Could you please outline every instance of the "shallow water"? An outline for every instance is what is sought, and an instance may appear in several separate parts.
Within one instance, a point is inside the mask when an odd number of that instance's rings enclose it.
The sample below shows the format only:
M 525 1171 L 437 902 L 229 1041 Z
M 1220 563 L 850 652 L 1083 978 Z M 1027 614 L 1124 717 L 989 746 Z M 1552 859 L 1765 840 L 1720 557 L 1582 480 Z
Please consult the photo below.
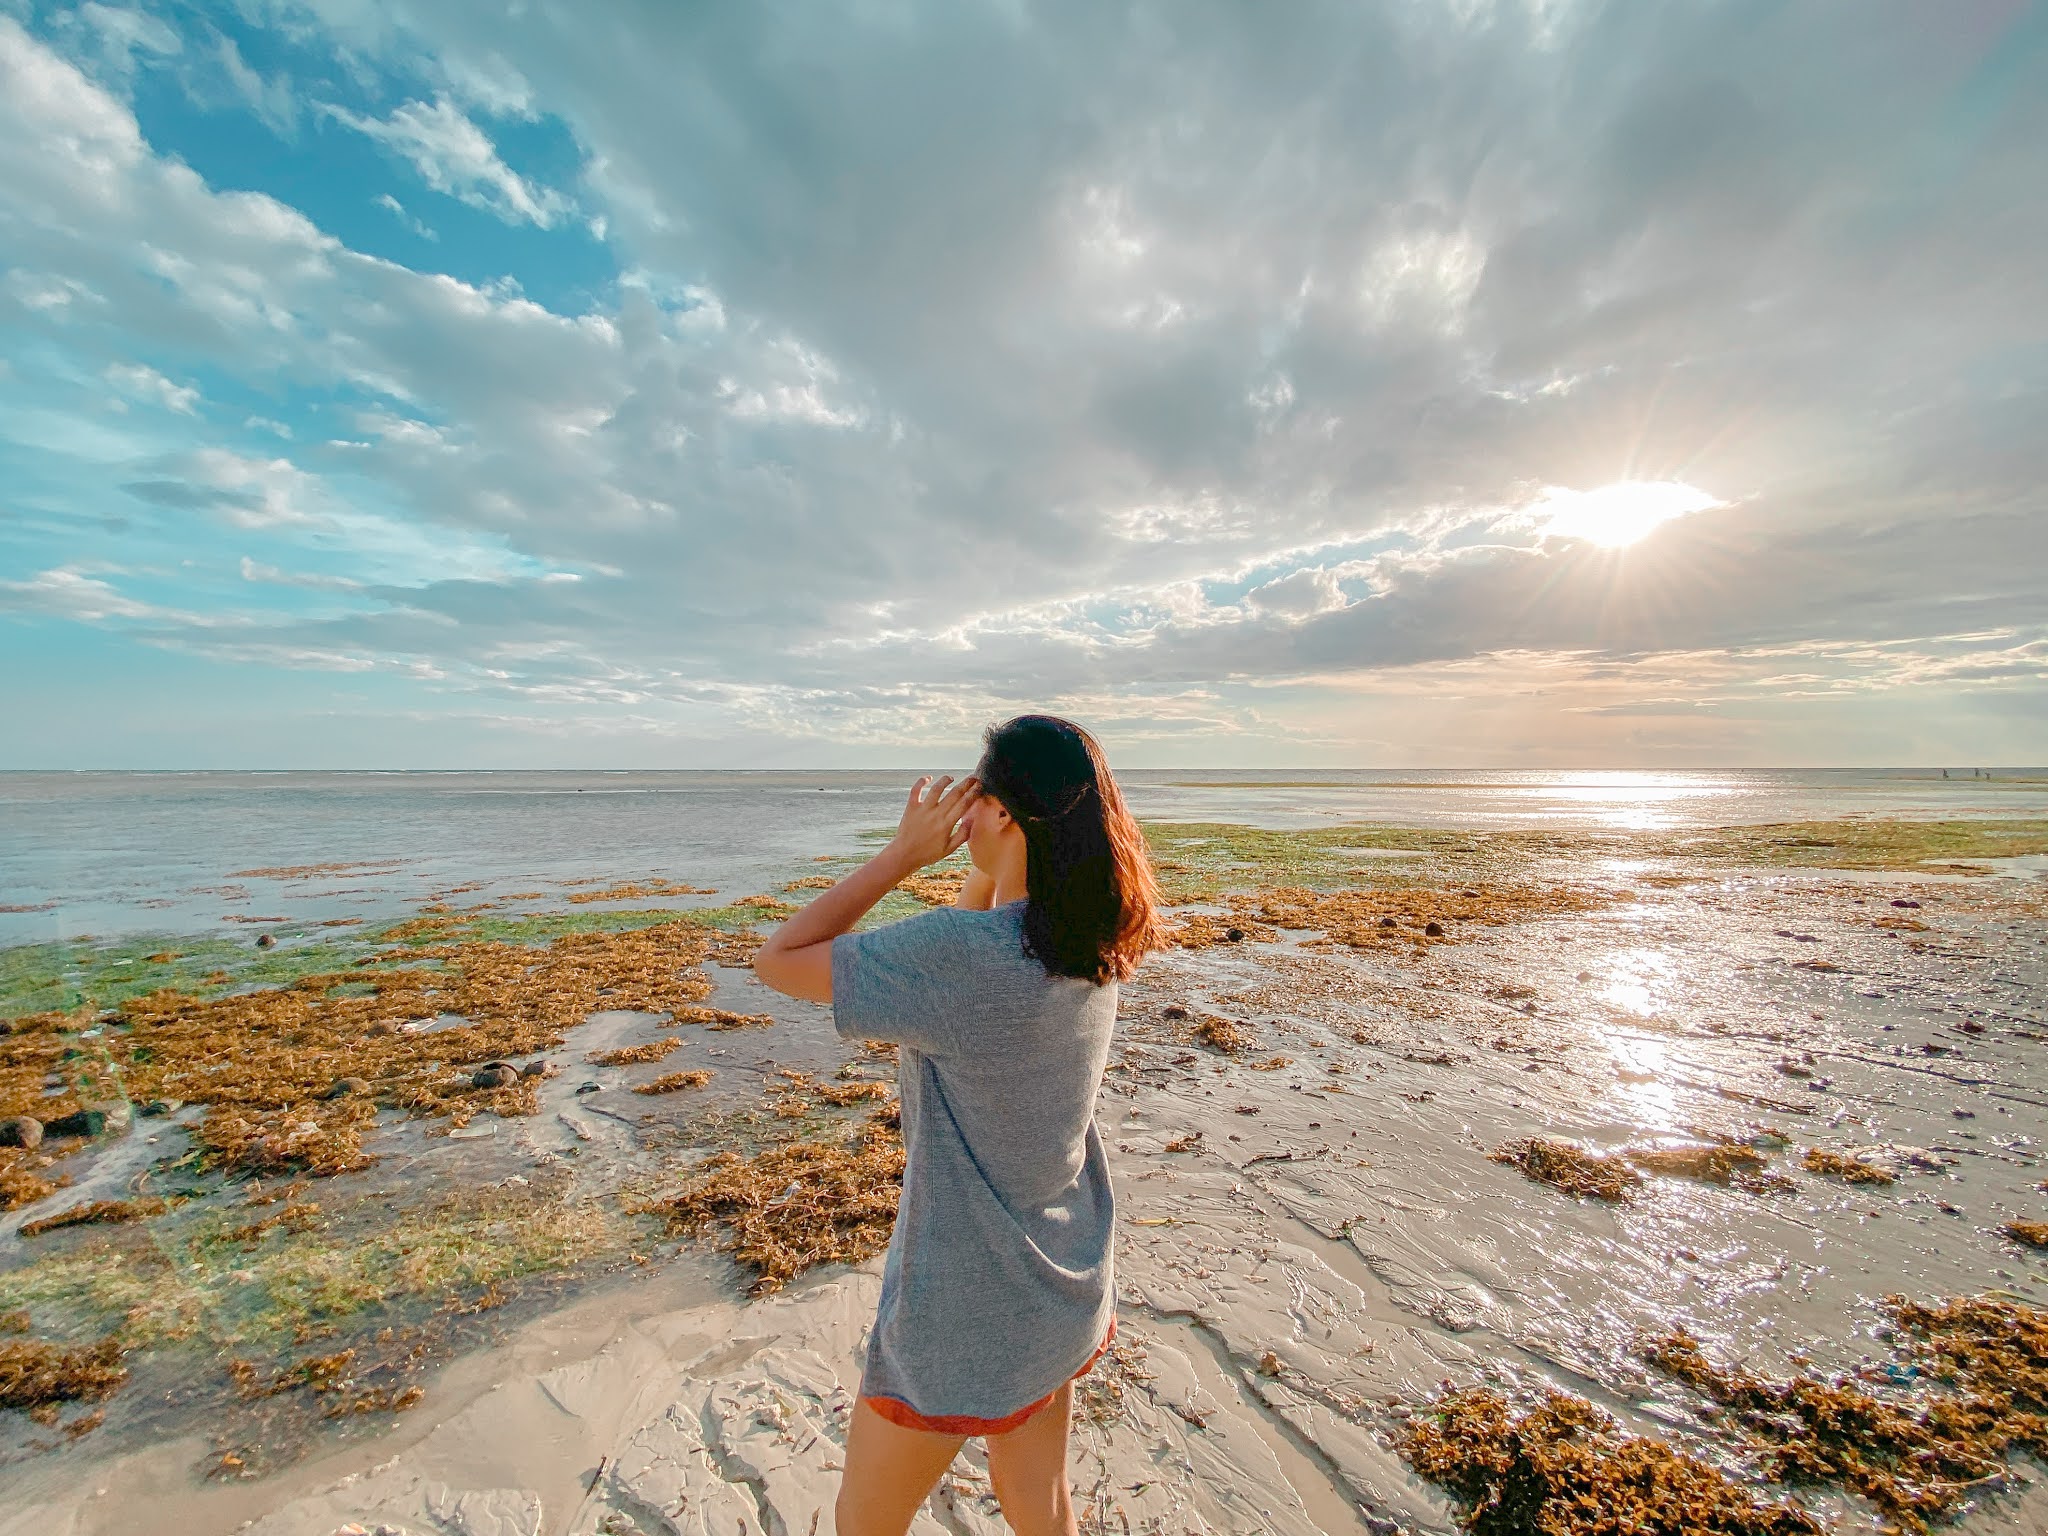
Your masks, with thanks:
M 735 894 L 766 889 L 810 857 L 860 851 L 862 835 L 892 826 L 913 771 L 898 772 L 156 773 L 0 773 L 0 910 L 0 936 L 0 945 L 154 931 L 181 933 L 270 917 L 302 921 L 399 915 L 456 883 L 484 882 L 476 901 L 535 882 L 661 874 Z M 1659 774 L 1624 773 L 1139 771 L 1122 776 L 1134 809 L 1143 817 L 1292 827 L 1346 820 L 1408 826 L 1633 831 L 1859 816 L 1967 817 L 2048 815 L 2048 769 L 1999 769 L 1994 780 L 1941 779 L 1937 770 Z M 243 873 L 322 864 L 358 866 L 289 878 Z

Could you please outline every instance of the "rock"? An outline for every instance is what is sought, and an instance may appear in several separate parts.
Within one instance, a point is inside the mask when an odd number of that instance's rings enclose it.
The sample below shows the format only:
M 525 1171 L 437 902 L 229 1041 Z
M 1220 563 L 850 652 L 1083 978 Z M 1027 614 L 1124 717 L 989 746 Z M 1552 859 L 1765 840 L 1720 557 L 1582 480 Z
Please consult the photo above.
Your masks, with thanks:
M 367 1094 L 371 1091 L 371 1086 L 367 1081 L 358 1077 L 344 1077 L 336 1080 L 322 1095 L 322 1099 L 331 1100 Z
M 472 1087 L 481 1090 L 499 1089 L 517 1083 L 521 1075 L 519 1069 L 504 1061 L 494 1061 L 484 1065 L 473 1072 L 470 1079 Z
M 183 1105 L 184 1101 L 173 1098 L 164 1098 L 150 1101 L 141 1106 L 139 1112 L 146 1117 L 162 1117 L 176 1113 Z
M 540 1058 L 526 1064 L 518 1070 L 521 1078 L 538 1078 L 545 1079 L 558 1075 L 559 1069 L 544 1058 Z
M 1235 927 L 1227 927 L 1224 933 L 1224 937 L 1227 942 L 1235 943 L 1243 941 L 1245 935 L 1242 929 Z
M 23 1115 L 0 1119 L 0 1146 L 34 1149 L 43 1140 L 44 1128 L 41 1122 L 33 1117 Z
M 1893 908 L 1908 909 L 1919 909 L 1923 904 L 1916 900 L 1904 899 L 1893 899 L 1890 904 Z
M 1441 923 L 1433 920 L 1425 925 L 1424 932 L 1427 937 L 1442 937 L 1445 931 Z
M 1386 929 L 1394 928 L 1398 926 L 1396 919 L 1391 916 L 1383 916 L 1379 921 L 1379 927 Z
M 1182 1004 L 1169 1004 L 1162 1011 L 1162 1016 L 1169 1020 L 1184 1020 L 1190 1017 L 1190 1010 Z
M 601 1084 L 593 1081 L 586 1081 L 575 1090 L 576 1095 L 580 1096 L 595 1093 L 601 1091 Z
M 44 1135 L 52 1137 L 96 1137 L 106 1129 L 107 1113 L 98 1109 L 81 1109 L 47 1122 L 43 1127 Z
M 266 932 L 259 935 L 255 941 L 258 948 L 269 948 L 274 946 L 277 942 L 274 934 Z

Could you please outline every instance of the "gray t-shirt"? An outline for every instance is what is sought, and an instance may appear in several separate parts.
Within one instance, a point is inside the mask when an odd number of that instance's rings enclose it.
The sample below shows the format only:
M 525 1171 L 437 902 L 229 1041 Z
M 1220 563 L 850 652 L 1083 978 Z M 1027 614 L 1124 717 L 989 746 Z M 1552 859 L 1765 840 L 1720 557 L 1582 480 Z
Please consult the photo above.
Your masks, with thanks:
M 833 942 L 834 1025 L 842 1037 L 897 1041 L 906 1174 L 862 1382 L 862 1394 L 897 1398 L 922 1416 L 1005 1417 L 1057 1389 L 1096 1352 L 1114 1315 L 1112 1190 L 1093 1113 L 1117 1012 L 1117 985 L 1053 975 L 1022 949 L 1024 902 L 985 911 L 944 908 Z

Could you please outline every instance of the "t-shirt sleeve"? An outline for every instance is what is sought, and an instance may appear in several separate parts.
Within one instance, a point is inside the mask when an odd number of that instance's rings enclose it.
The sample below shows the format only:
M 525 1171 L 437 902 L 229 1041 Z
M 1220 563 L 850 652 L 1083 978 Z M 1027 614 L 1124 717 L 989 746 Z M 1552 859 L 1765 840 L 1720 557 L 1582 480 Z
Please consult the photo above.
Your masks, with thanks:
M 956 1015 L 961 1002 L 957 976 L 962 960 L 962 945 L 953 911 L 942 908 L 871 930 L 836 937 L 832 947 L 834 1028 L 842 1038 L 894 1041 L 928 1053 L 944 1054 L 957 1049 Z

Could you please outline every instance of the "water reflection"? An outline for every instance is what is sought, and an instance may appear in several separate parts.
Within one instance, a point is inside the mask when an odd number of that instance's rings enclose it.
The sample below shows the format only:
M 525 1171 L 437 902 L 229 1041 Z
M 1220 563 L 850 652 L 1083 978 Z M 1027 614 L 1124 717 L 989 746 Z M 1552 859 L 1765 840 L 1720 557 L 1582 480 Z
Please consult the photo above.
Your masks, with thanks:
M 1694 817 L 1679 814 L 1682 802 L 1726 796 L 1732 787 L 1725 776 L 1638 772 L 1560 773 L 1549 781 L 1522 785 L 1516 793 L 1542 815 L 1568 817 L 1577 823 L 1618 830 L 1662 830 L 1692 821 Z
M 1675 957 L 1666 949 L 1649 947 L 1632 947 L 1615 951 L 1608 959 L 1611 975 L 1598 994 L 1604 1001 L 1639 1017 L 1650 1017 L 1661 1011 L 1663 996 L 1676 967 Z
M 1629 1117 L 1648 1129 L 1669 1132 L 1681 1127 L 1676 1091 L 1670 1080 L 1671 1066 L 1667 1044 L 1661 1039 L 1623 1028 L 1612 1031 L 1606 1042 L 1615 1065 L 1617 1081 L 1616 1095 Z M 1610 974 L 1595 995 L 1615 1009 L 1638 1018 L 1649 1019 L 1661 1013 L 1676 970 L 1676 958 L 1666 949 L 1639 946 L 1616 951 L 1608 960 Z

